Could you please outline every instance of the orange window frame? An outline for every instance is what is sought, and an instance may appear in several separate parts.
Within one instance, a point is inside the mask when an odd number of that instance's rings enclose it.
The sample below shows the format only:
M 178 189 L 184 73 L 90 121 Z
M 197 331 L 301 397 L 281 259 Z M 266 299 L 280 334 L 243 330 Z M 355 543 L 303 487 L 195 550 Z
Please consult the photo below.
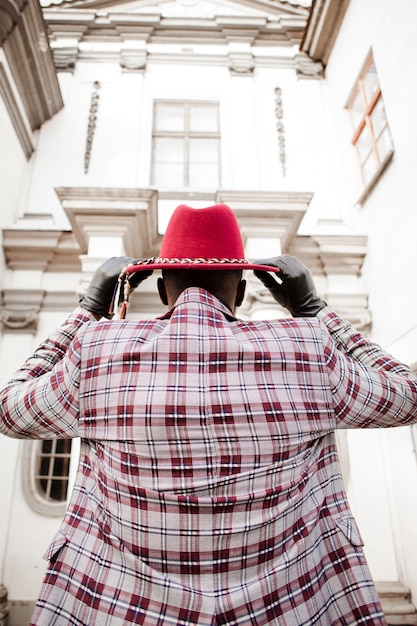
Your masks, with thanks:
M 376 91 L 371 100 L 368 102 L 365 86 L 365 78 L 369 72 L 370 68 L 374 63 L 373 57 L 371 54 L 360 76 L 356 87 L 353 93 L 347 108 L 350 109 L 350 105 L 355 99 L 359 91 L 364 109 L 364 114 L 352 138 L 352 144 L 356 146 L 358 140 L 366 125 L 369 133 L 371 147 L 377 162 L 378 166 L 381 165 L 381 161 L 376 138 L 372 121 L 372 115 L 376 105 L 381 98 L 381 89 L 378 81 L 378 86 Z
M 383 168 L 392 151 L 392 142 L 384 106 L 381 89 L 376 71 L 373 54 L 371 53 L 365 63 L 348 101 L 346 107 L 350 114 L 353 129 L 352 144 L 356 149 L 364 184 L 368 185 Z M 367 87 L 366 80 L 372 68 L 375 80 L 370 91 Z M 389 149 L 384 151 L 384 139 L 389 141 Z M 365 138 L 363 144 L 359 144 L 361 137 Z M 354 108 L 356 103 L 360 103 L 358 109 Z M 381 117 L 378 121 L 377 115 L 382 115 L 382 124 Z M 374 111 L 379 105 L 379 112 Z M 366 135 L 363 134 L 366 128 Z

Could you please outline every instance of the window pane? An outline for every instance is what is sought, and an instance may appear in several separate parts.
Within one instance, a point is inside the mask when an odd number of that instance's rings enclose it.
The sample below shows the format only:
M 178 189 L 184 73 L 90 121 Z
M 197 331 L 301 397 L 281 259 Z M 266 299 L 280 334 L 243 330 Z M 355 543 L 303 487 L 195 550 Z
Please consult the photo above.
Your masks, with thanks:
M 356 145 L 358 151 L 360 162 L 363 163 L 368 156 L 372 149 L 372 143 L 368 128 L 365 124 L 362 131 L 357 140 Z
M 364 116 L 365 112 L 363 99 L 362 95 L 358 89 L 355 97 L 352 102 L 350 108 L 352 123 L 354 130 L 357 129 Z
M 185 120 L 184 110 L 184 105 L 178 104 L 157 103 L 155 109 L 155 130 L 160 131 L 174 131 L 183 132 L 185 128 L 184 120 Z
M 379 155 L 381 163 L 393 149 L 393 146 L 391 138 L 388 127 L 386 127 L 379 137 L 377 143 Z
M 368 157 L 366 161 L 362 164 L 362 172 L 365 185 L 368 184 L 378 169 L 378 164 L 376 161 L 375 156 L 373 152 L 371 152 Z
M 218 112 L 217 105 L 194 105 L 190 107 L 190 131 L 194 132 L 198 131 L 203 132 L 218 132 Z
M 372 112 L 371 116 L 372 122 L 374 129 L 375 135 L 379 135 L 386 126 L 387 122 L 384 105 L 381 97 L 379 99 Z
M 189 184 L 191 187 L 210 188 L 217 187 L 219 174 L 218 159 L 218 139 L 190 139 L 189 149 L 190 153 L 189 174 Z
M 176 188 L 184 186 L 184 140 L 175 138 L 156 138 L 154 142 L 154 177 L 153 184 L 165 187 L 172 187 Z
M 169 164 L 164 163 L 160 164 L 155 164 L 154 180 L 153 184 L 167 188 L 182 188 L 184 185 L 184 168 L 183 164 Z
M 190 163 L 218 163 L 218 139 L 193 138 L 195 139 L 190 139 L 189 147 L 190 153 Z
M 163 162 L 167 163 L 184 162 L 184 139 L 168 137 L 170 138 L 155 138 L 154 143 L 154 158 L 155 162 Z
M 202 189 L 212 189 L 218 187 L 218 166 L 211 164 L 190 164 L 189 179 L 190 177 L 190 187 Z
M 39 442 L 39 444 L 35 467 L 35 481 L 37 485 L 41 496 L 46 500 L 58 502 L 65 502 L 67 494 L 69 473 L 69 468 L 71 449 L 71 440 L 47 440 Z
M 366 97 L 367 103 L 370 103 L 375 95 L 379 90 L 379 84 L 375 66 L 374 62 L 372 62 L 366 74 L 363 79 L 363 84 Z

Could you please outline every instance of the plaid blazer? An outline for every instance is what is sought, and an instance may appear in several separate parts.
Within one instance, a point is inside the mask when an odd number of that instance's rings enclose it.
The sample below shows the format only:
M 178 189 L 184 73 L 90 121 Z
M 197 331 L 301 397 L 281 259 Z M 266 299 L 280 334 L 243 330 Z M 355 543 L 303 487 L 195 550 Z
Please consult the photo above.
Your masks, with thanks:
M 269 321 L 237 320 L 224 305 L 204 290 L 193 288 L 183 292 L 172 311 L 157 319 L 137 321 L 92 321 L 92 316 L 80 307 L 31 356 L 0 394 L 2 433 L 19 438 L 81 438 L 81 453 L 75 487 L 63 522 L 46 555 L 49 564 L 31 624 L 36 625 L 120 626 L 131 623 L 148 626 L 235 625 L 254 626 L 377 625 L 386 624 L 363 554 L 362 541 L 345 496 L 334 439 L 335 428 L 394 426 L 417 421 L 417 380 L 406 366 L 399 363 L 326 308 L 316 318 Z

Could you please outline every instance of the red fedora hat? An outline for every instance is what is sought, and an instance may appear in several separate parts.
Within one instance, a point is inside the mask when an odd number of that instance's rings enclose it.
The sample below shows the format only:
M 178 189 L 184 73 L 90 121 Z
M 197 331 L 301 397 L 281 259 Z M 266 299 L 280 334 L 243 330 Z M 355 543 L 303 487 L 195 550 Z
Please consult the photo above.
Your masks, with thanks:
M 129 274 L 144 270 L 181 269 L 199 269 L 204 270 L 225 269 L 237 269 L 258 270 L 272 272 L 279 272 L 278 268 L 249 262 L 245 259 L 243 241 L 237 219 L 231 208 L 223 203 L 203 208 L 192 208 L 186 205 L 179 205 L 173 213 L 168 224 L 161 246 L 159 256 L 140 261 L 133 265 L 127 267 L 125 271 Z

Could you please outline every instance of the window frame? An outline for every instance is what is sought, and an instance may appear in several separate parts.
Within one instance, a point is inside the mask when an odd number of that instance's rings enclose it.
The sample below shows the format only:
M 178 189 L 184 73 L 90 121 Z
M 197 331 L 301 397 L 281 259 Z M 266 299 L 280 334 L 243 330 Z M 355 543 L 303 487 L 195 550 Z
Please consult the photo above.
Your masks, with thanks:
M 71 475 L 71 470 L 72 440 L 42 439 L 40 440 L 29 440 L 23 442 L 23 452 L 22 483 L 23 493 L 27 503 L 33 511 L 42 515 L 50 517 L 62 517 L 66 510 L 68 494 L 70 489 Z M 61 478 L 51 472 L 51 462 L 49 465 L 48 475 L 39 473 L 41 454 L 43 458 L 48 458 L 52 461 L 57 458 L 67 461 L 66 466 L 67 472 L 61 474 Z M 57 500 L 49 497 L 51 484 L 50 480 L 59 480 L 66 481 L 65 499 Z M 69 447 L 69 451 L 64 453 L 56 452 L 56 446 L 58 441 L 65 441 Z M 51 452 L 43 452 L 43 445 L 48 442 L 52 442 Z M 48 480 L 48 489 L 43 489 L 41 485 L 42 478 Z
M 202 188 L 202 192 L 209 193 L 216 190 L 221 187 L 221 148 L 220 141 L 221 137 L 220 128 L 220 107 L 218 101 L 208 100 L 188 100 L 166 99 L 155 99 L 153 105 L 152 144 L 152 156 L 151 185 L 159 188 L 163 191 L 177 191 L 186 190 L 192 192 L 195 190 L 201 190 L 201 186 L 194 187 L 190 185 L 190 167 L 192 164 L 190 161 L 190 140 L 195 139 L 215 139 L 217 142 L 217 180 L 213 187 Z M 183 177 L 182 184 L 174 187 L 167 185 L 166 186 L 157 181 L 156 176 L 156 159 L 155 140 L 158 138 L 174 138 L 182 140 L 184 148 L 183 169 Z M 184 130 L 161 130 L 157 129 L 157 109 L 159 105 L 168 105 L 180 106 L 184 108 Z M 194 107 L 206 107 L 204 106 L 216 107 L 216 114 L 217 130 L 213 131 L 194 130 L 190 130 L 191 110 Z
M 359 166 L 364 190 L 357 202 L 361 204 L 367 197 L 393 157 L 394 149 L 390 128 L 388 122 L 380 84 L 372 49 L 367 56 L 345 106 L 349 115 L 353 131 L 351 142 L 356 151 Z M 378 87 L 369 99 L 365 85 L 366 78 L 373 66 Z M 382 106 L 385 119 L 385 123 L 379 131 L 375 130 L 373 117 L 375 110 L 380 102 Z M 368 135 L 369 149 L 365 158 L 362 157 L 358 143 L 366 131 Z M 385 132 L 388 132 L 390 146 L 383 157 L 378 142 Z M 353 105 L 357 99 L 359 94 L 363 112 L 359 121 L 355 123 L 353 109 Z M 371 157 L 375 160 L 376 166 L 368 180 L 365 175 L 365 165 Z

